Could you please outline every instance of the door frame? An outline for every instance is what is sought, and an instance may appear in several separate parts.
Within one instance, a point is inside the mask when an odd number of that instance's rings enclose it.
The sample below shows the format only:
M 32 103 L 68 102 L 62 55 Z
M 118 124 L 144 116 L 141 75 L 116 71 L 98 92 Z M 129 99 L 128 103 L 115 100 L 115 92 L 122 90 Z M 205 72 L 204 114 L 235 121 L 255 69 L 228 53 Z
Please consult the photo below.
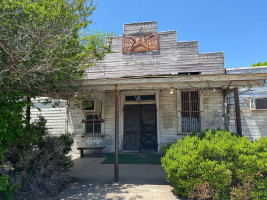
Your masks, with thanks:
M 123 149 L 123 144 L 124 126 L 124 105 L 138 105 L 155 104 L 156 106 L 156 117 L 157 129 L 156 127 L 157 135 L 157 143 L 158 145 L 157 152 L 159 152 L 161 147 L 160 145 L 160 141 L 159 116 L 160 116 L 159 109 L 159 91 L 155 90 L 150 90 L 146 91 L 131 91 L 131 93 L 130 93 L 127 91 L 120 91 L 120 133 L 120 141 L 121 151 L 124 152 L 134 152 L 132 151 L 128 151 Z M 126 102 L 125 100 L 125 96 L 136 95 L 153 95 L 154 93 L 156 100 L 154 101 L 149 101 L 131 102 Z

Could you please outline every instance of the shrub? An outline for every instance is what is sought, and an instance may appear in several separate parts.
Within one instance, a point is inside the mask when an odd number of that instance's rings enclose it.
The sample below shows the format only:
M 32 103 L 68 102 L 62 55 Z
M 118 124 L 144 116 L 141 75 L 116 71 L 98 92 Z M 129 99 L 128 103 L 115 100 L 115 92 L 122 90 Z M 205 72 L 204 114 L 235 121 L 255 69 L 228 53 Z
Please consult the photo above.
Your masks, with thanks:
M 248 139 L 226 131 L 218 130 L 217 131 L 208 130 L 204 134 L 191 136 L 187 136 L 183 139 L 179 140 L 169 148 L 165 148 L 165 155 L 162 159 L 162 164 L 167 174 L 167 179 L 173 186 L 176 193 L 193 199 L 262 199 L 266 198 L 267 190 L 266 173 L 267 175 L 267 138 L 262 137 L 257 142 L 252 142 Z
M 10 181 L 10 177 L 7 175 L 4 174 L 0 176 L 0 200 L 12 200 L 14 198 L 14 194 L 16 190 L 16 189 L 20 187 L 20 184 L 12 184 Z
M 45 126 L 46 122 L 44 118 L 40 117 L 41 118 L 37 121 L 23 128 L 22 134 L 18 136 L 17 140 L 13 142 L 10 149 L 5 153 L 5 160 L 2 165 L 5 167 L 0 168 L 0 174 L 11 177 L 8 180 L 11 185 L 13 190 L 7 191 L 5 193 L 11 195 L 15 192 L 14 198 L 19 200 L 22 199 L 47 199 L 56 194 L 59 190 L 63 188 L 69 177 L 68 176 L 69 169 L 73 166 L 73 162 L 69 156 L 66 155 L 71 151 L 71 146 L 73 143 L 73 138 L 68 133 L 60 136 L 53 136 L 48 134 Z M 12 186 L 12 184 L 21 186 L 20 188 Z

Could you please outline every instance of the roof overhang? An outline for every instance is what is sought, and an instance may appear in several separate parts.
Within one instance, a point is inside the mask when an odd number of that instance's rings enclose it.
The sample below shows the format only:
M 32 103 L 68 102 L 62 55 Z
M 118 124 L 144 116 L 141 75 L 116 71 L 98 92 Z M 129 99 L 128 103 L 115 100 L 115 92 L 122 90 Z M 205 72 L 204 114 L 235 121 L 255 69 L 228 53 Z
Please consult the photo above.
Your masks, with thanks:
M 115 84 L 119 84 L 121 89 L 145 88 L 149 88 L 153 86 L 155 88 L 168 86 L 166 87 L 183 88 L 206 88 L 210 87 L 215 88 L 220 88 L 227 89 L 235 87 L 240 87 L 259 86 L 264 85 L 264 83 L 267 78 L 267 73 L 259 73 L 257 74 L 229 74 L 207 75 L 194 75 L 172 76 L 151 76 L 133 77 L 129 77 L 109 79 L 100 79 L 82 80 L 83 85 L 81 89 L 93 89 L 97 88 L 100 90 L 113 90 Z

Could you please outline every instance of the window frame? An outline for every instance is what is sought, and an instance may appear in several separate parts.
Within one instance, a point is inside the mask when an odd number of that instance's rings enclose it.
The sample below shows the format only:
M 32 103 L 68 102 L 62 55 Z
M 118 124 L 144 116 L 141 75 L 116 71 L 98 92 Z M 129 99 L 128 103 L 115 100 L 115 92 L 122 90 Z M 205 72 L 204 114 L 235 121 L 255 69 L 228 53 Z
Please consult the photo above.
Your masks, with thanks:
M 154 93 L 152 94 L 144 94 L 124 95 L 124 102 L 126 103 L 141 102 L 156 102 L 156 94 Z M 148 96 L 154 97 L 154 99 L 150 99 L 146 100 L 147 99 L 142 99 L 142 97 L 150 97 Z M 127 100 L 127 97 L 133 97 L 136 99 L 134 100 Z
M 185 134 L 187 133 L 191 133 L 195 131 L 198 132 L 200 132 L 201 128 L 201 101 L 200 97 L 201 93 L 199 90 L 181 90 L 181 127 L 181 133 Z M 192 92 L 197 92 L 197 106 L 196 104 L 197 111 L 193 111 L 192 108 L 192 102 L 191 98 Z M 189 131 L 185 130 L 184 125 L 185 127 L 183 120 L 183 113 L 189 113 Z M 186 93 L 184 92 L 189 92 L 189 97 L 188 102 L 189 108 L 188 106 L 188 111 L 184 111 L 183 106 L 185 105 L 183 97 L 183 93 Z M 197 119 L 198 123 L 195 123 L 196 130 L 195 128 L 194 130 L 192 119 L 192 113 L 196 113 L 194 115 L 198 117 L 194 117 Z
M 101 114 L 97 113 L 86 113 L 85 116 L 85 124 L 84 135 L 89 138 L 94 139 L 98 139 L 102 137 L 103 137 L 101 127 L 102 129 L 102 118 Z M 88 130 L 87 129 L 88 124 L 92 124 L 93 132 L 86 131 Z M 95 132 L 95 126 L 97 125 L 101 126 L 99 128 L 100 131 L 99 132 Z M 88 116 L 93 116 L 93 119 L 88 119 Z M 95 116 L 98 116 L 98 119 L 95 119 Z
M 256 100 L 262 99 L 266 99 L 267 101 L 267 98 L 265 97 L 262 97 L 258 98 L 254 98 L 250 99 L 250 109 L 253 111 L 266 111 L 267 109 L 267 108 L 261 109 L 257 109 Z

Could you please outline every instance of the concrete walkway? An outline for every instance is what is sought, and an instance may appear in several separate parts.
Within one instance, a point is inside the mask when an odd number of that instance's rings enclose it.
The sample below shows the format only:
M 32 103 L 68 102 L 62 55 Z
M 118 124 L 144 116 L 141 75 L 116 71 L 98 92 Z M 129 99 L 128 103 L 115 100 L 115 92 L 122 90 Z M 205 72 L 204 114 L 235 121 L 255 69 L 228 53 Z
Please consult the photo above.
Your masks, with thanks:
M 74 181 L 60 193 L 57 199 L 80 200 L 122 200 L 126 199 L 133 200 L 137 199 L 154 200 L 160 199 L 161 200 L 170 200 L 179 199 L 172 193 L 172 188 L 166 181 L 164 169 L 159 165 L 119 164 L 120 183 L 114 183 L 114 164 L 101 164 L 105 157 L 101 158 L 92 158 L 75 159 L 75 165 L 72 169 L 70 174 Z

